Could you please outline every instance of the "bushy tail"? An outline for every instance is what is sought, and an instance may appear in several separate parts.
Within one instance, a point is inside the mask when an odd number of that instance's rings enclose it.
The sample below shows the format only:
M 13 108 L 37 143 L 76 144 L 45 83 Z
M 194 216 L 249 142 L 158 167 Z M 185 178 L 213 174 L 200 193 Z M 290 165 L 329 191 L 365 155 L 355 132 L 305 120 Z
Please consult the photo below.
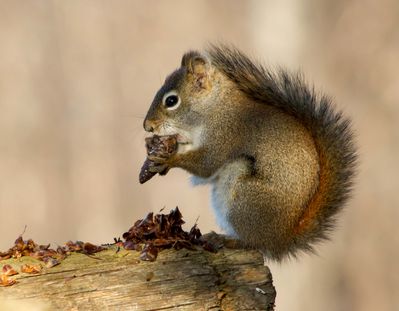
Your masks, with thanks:
M 253 62 L 246 56 L 234 48 L 223 46 L 211 46 L 208 51 L 212 63 L 237 85 L 246 95 L 258 102 L 276 107 L 295 117 L 303 123 L 313 137 L 319 155 L 320 171 L 319 187 L 298 221 L 296 229 L 297 236 L 305 236 L 310 243 L 326 238 L 335 221 L 335 215 L 341 210 L 351 191 L 356 167 L 357 158 L 350 121 L 339 112 L 334 111 L 329 98 L 325 96 L 318 96 L 313 89 L 308 87 L 300 74 L 292 75 L 281 69 L 274 73 Z M 311 249 L 311 244 L 298 245 L 304 249 Z

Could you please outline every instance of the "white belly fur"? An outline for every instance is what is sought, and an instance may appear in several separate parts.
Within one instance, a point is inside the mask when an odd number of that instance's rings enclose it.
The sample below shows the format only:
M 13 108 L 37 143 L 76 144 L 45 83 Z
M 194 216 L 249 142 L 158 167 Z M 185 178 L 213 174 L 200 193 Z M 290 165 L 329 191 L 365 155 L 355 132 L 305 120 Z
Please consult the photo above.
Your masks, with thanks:
M 216 217 L 216 221 L 219 227 L 228 235 L 233 237 L 237 237 L 237 235 L 231 225 L 228 221 L 228 210 L 229 212 L 228 202 L 225 200 L 226 196 L 224 195 L 219 194 L 218 191 L 217 187 L 215 183 L 212 184 L 211 203 L 212 207 L 214 211 Z
M 216 174 L 208 178 L 203 178 L 195 176 L 191 176 L 191 182 L 193 186 L 200 185 L 211 184 L 211 205 L 213 210 L 216 217 L 216 222 L 221 229 L 228 235 L 232 237 L 238 237 L 228 220 L 228 214 L 229 208 L 228 203 L 226 199 L 226 194 L 220 192 L 225 191 L 224 187 L 218 189 L 218 176 L 220 172 L 217 172 Z

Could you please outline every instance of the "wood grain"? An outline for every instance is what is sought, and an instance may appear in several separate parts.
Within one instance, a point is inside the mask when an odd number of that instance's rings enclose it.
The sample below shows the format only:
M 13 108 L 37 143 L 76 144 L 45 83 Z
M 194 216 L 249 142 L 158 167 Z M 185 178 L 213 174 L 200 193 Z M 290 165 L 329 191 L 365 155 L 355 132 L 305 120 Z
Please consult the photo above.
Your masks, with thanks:
M 57 266 L 49 269 L 43 268 L 42 274 L 34 275 L 21 274 L 16 277 L 18 283 L 10 287 L 0 288 L 0 308 L 5 302 L 9 305 L 27 303 L 33 308 L 36 304 L 36 310 L 203 310 L 273 310 L 276 292 L 272 284 L 272 277 L 268 268 L 264 266 L 262 256 L 256 251 L 221 249 L 216 254 L 205 251 L 171 250 L 162 251 L 155 262 L 147 262 L 139 261 L 139 252 L 122 250 L 116 253 L 116 246 L 92 256 L 74 253 Z M 18 270 L 23 263 L 41 263 L 32 258 L 25 257 L 18 259 L 1 260 L 0 265 L 10 264 Z

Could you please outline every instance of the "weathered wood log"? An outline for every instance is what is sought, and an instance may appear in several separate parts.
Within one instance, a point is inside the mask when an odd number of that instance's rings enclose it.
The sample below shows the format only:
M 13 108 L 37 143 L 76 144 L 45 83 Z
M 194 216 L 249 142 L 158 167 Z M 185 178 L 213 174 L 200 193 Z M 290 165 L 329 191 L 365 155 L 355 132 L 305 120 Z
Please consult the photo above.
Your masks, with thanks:
M 6 303 L 9 307 L 16 303 L 29 303 L 31 311 L 35 304 L 40 307 L 34 310 L 231 310 L 273 310 L 276 293 L 272 283 L 272 277 L 268 268 L 264 266 L 262 257 L 258 252 L 239 249 L 221 249 L 216 253 L 200 250 L 193 251 L 185 250 L 167 250 L 160 252 L 156 261 L 152 262 L 139 261 L 139 252 L 122 250 L 116 253 L 116 245 L 93 256 L 74 253 L 65 259 L 60 265 L 50 268 L 44 268 L 40 274 L 32 275 L 21 273 L 15 277 L 18 283 L 9 287 L 0 287 L 0 310 Z M 30 257 L 0 261 L 0 268 L 5 264 L 11 264 L 18 272 L 22 264 L 39 264 L 42 263 Z

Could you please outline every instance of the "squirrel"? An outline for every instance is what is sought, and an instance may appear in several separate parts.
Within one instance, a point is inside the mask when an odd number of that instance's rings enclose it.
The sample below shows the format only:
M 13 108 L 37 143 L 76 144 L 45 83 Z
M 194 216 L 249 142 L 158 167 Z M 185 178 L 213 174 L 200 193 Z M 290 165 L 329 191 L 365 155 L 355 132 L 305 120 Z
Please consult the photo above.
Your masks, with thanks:
M 216 215 L 218 225 L 230 236 L 235 238 L 247 247 L 259 250 L 266 260 L 281 260 L 286 257 L 295 256 L 301 251 L 314 252 L 315 243 L 328 239 L 336 221 L 336 217 L 350 196 L 356 171 L 357 155 L 350 120 L 335 109 L 329 97 L 316 93 L 312 87 L 308 87 L 300 73 L 293 74 L 284 69 L 270 70 L 255 62 L 235 47 L 224 45 L 210 45 L 204 52 L 190 51 L 182 56 L 181 67 L 168 76 L 152 102 L 143 124 L 145 131 L 158 135 L 175 135 L 177 142 L 177 152 L 167 157 L 151 154 L 148 158 L 155 163 L 150 170 L 163 176 L 169 168 L 180 167 L 193 175 L 193 184 L 210 184 L 212 189 L 212 206 Z

